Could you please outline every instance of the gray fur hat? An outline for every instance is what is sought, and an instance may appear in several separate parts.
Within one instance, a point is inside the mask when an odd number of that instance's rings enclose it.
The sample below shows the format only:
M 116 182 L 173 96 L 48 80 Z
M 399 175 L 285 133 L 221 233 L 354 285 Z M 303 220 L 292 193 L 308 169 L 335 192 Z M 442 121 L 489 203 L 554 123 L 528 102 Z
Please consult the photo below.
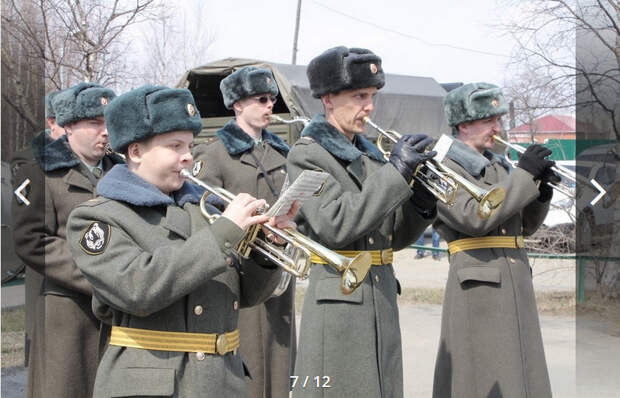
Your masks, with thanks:
M 250 66 L 246 66 L 234 72 L 225 78 L 220 83 L 220 89 L 223 97 L 224 103 L 227 109 L 232 109 L 234 103 L 238 100 L 259 94 L 264 94 L 268 93 L 276 96 L 279 92 L 278 87 L 271 71 Z
M 52 91 L 45 96 L 45 118 L 54 118 L 56 117 L 53 105 L 53 101 L 56 96 L 63 91 L 61 90 L 54 90 L 56 91 Z
M 473 121 L 499 115 L 505 115 L 508 111 L 508 105 L 499 87 L 492 84 L 482 82 L 480 83 L 472 83 L 464 85 L 449 92 L 444 99 L 444 112 L 450 126 L 454 127 L 462 123 Z
M 65 125 L 86 119 L 92 119 L 103 115 L 106 107 L 116 96 L 113 90 L 94 83 L 90 83 L 82 82 L 68 89 L 62 91 L 52 99 L 52 106 L 56 116 L 56 123 L 63 128 Z
M 328 93 L 337 93 L 343 90 L 349 90 L 370 87 L 382 88 L 385 83 L 385 78 L 381 63 L 381 58 L 369 50 L 360 48 L 348 48 L 341 46 L 327 50 L 310 61 L 306 71 L 313 97 L 318 98 Z
M 190 130 L 195 136 L 202 130 L 202 121 L 191 92 L 186 89 L 170 88 L 163 86 L 146 85 L 120 95 L 105 109 L 104 114 L 111 147 L 114 151 L 123 152 L 129 144 L 146 139 L 159 134 L 182 130 Z

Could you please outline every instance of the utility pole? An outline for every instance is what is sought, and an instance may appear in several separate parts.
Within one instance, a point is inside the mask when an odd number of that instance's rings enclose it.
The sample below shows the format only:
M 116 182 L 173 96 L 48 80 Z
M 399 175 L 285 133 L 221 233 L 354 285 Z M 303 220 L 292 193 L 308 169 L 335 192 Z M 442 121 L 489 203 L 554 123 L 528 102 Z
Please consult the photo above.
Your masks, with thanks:
M 300 18 L 301 6 L 302 0 L 298 0 L 297 7 L 296 19 L 295 28 L 294 39 L 292 57 L 292 64 L 296 66 L 296 55 L 298 50 L 297 46 L 298 42 L 299 26 L 300 22 Z

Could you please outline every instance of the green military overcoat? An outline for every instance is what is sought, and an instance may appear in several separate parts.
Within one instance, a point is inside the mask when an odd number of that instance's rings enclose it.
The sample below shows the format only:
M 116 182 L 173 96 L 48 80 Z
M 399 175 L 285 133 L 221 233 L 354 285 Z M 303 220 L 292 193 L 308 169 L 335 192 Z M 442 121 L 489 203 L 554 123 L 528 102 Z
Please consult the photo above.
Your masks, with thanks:
M 200 198 L 197 187 L 187 183 L 172 195 L 166 195 L 121 165 L 116 167 L 102 179 L 98 187 L 99 197 L 76 208 L 69 221 L 69 238 L 74 259 L 93 287 L 93 310 L 105 324 L 134 328 L 170 332 L 212 333 L 221 334 L 237 329 L 238 308 L 254 305 L 270 296 L 279 281 L 281 271 L 260 259 L 262 266 L 251 260 L 236 261 L 233 250 L 244 232 L 227 218 L 221 217 L 210 226 L 196 203 Z M 238 353 L 214 355 L 192 352 L 159 351 L 108 345 L 97 373 L 94 397 L 164 396 L 173 397 L 247 397 L 247 389 L 244 379 L 244 366 Z
M 532 275 L 525 249 L 497 248 L 487 248 L 457 252 L 449 257 L 450 267 L 444 299 L 439 347 L 435 370 L 433 398 L 445 398 L 516 397 L 539 398 L 551 397 L 550 387 L 532 281 Z M 538 201 L 539 189 L 531 174 L 520 168 L 511 169 L 502 158 L 487 152 L 485 157 L 456 139 L 444 163 L 474 184 L 483 188 L 502 187 L 506 190 L 506 197 L 500 209 L 487 220 L 477 216 L 477 202 L 461 188 L 455 204 L 451 207 L 438 203 L 439 215 L 433 226 L 447 242 L 470 237 L 532 235 L 542 223 L 548 211 L 549 203 Z
M 32 370 L 29 366 L 30 356 L 30 348 L 33 342 L 35 328 L 35 324 L 42 324 L 42 321 L 36 321 L 36 310 L 43 298 L 41 294 L 43 279 L 43 275 L 22 263 L 21 266 L 24 271 L 25 276 L 24 280 L 25 292 L 25 366 Z M 10 159 L 11 171 L 11 183 L 14 191 L 24 182 L 23 180 L 17 181 L 17 172 L 20 167 L 33 160 L 33 149 L 40 151 L 47 143 L 51 143 L 52 139 L 48 136 L 50 130 L 46 130 L 39 133 L 30 145 L 15 153 Z M 16 195 L 11 195 L 13 212 L 19 212 L 20 208 L 24 205 Z M 39 317 L 43 313 L 39 310 Z M 15 241 L 14 248 L 18 247 Z M 30 381 L 34 378 L 29 376 Z M 13 220 L 12 225 L 16 226 Z
M 403 397 L 402 353 L 397 298 L 400 288 L 391 264 L 372 267 L 363 284 L 350 295 L 341 294 L 339 273 L 324 265 L 313 265 L 303 306 L 293 392 L 293 397 Z M 324 115 L 318 115 L 304 130 L 301 138 L 290 150 L 287 166 L 291 182 L 297 178 L 303 170 L 323 170 L 330 175 L 319 197 L 313 197 L 303 204 L 298 219 L 299 228 L 312 239 L 333 250 L 361 250 L 402 249 L 415 240 L 434 219 L 436 212 L 434 208 L 427 218 L 420 215 L 411 201 L 412 192 L 406 181 L 391 164 L 386 163 L 377 148 L 360 135 L 356 135 L 353 143 L 326 121 Z
M 212 186 L 222 187 L 235 194 L 244 192 L 273 204 L 277 198 L 286 176 L 286 158 L 289 148 L 285 142 L 275 135 L 265 130 L 262 135 L 262 149 L 255 147 L 253 138 L 244 132 L 233 119 L 217 132 L 218 139 L 208 144 L 198 145 L 194 150 L 194 165 L 196 176 Z M 251 377 L 248 382 L 251 397 L 256 398 L 281 397 L 288 398 L 289 394 L 290 376 L 293 370 L 296 346 L 294 296 L 295 279 L 293 279 L 284 293 L 256 306 L 242 309 L 239 314 L 239 327 L 241 335 L 241 343 L 240 352 L 250 371 Z M 266 177 L 258 164 L 257 160 L 262 164 Z
M 42 288 L 43 300 L 37 309 L 34 339 L 40 341 L 39 346 L 33 341 L 29 374 L 28 397 L 79 397 L 91 395 L 100 354 L 100 346 L 104 341 L 105 335 L 91 309 L 91 287 L 74 263 L 67 243 L 66 224 L 70 213 L 77 205 L 94 197 L 97 180 L 88 169 L 71 150 L 65 135 L 45 146 L 41 153 L 34 151 L 35 159 L 20 167 L 16 175 L 16 181 L 31 180 L 27 195 L 30 205 L 16 204 L 14 208 L 14 233 L 17 253 L 27 266 L 44 277 Z M 106 155 L 102 161 L 104 172 L 123 160 L 117 155 Z

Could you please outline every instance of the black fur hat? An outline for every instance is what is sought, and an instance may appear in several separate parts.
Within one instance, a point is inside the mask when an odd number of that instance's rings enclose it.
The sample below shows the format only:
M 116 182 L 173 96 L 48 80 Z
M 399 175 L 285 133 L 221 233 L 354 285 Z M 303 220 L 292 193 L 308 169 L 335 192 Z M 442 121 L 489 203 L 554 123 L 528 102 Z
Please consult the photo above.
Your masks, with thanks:
M 271 71 L 250 66 L 247 66 L 236 71 L 225 78 L 220 83 L 220 89 L 223 97 L 224 103 L 227 109 L 232 109 L 234 103 L 238 100 L 259 94 L 264 94 L 268 93 L 276 96 L 279 92 L 277 85 Z
M 327 50 L 310 61 L 306 71 L 313 97 L 318 98 L 328 93 L 337 93 L 341 91 L 369 87 L 376 87 L 381 90 L 385 83 L 384 73 L 381 66 L 381 58 L 369 50 L 358 48 L 348 48 L 341 46 Z

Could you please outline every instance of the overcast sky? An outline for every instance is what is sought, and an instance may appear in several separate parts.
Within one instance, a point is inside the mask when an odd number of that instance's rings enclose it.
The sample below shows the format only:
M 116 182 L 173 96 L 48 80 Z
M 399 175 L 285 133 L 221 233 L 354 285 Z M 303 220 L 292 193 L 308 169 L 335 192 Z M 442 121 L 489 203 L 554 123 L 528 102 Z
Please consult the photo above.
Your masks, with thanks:
M 507 10 L 499 10 L 496 0 L 478 0 L 469 2 L 454 0 L 419 1 L 405 0 L 302 0 L 302 6 L 298 46 L 297 63 L 306 65 L 314 56 L 329 48 L 340 45 L 368 48 L 383 58 L 384 71 L 392 73 L 432 77 L 439 82 L 463 82 L 486 81 L 502 85 L 509 55 L 515 43 L 495 27 L 507 14 Z M 297 0 L 230 0 L 207 0 L 202 4 L 206 23 L 214 41 L 208 51 L 208 61 L 231 57 L 251 58 L 281 63 L 291 63 L 293 38 Z

